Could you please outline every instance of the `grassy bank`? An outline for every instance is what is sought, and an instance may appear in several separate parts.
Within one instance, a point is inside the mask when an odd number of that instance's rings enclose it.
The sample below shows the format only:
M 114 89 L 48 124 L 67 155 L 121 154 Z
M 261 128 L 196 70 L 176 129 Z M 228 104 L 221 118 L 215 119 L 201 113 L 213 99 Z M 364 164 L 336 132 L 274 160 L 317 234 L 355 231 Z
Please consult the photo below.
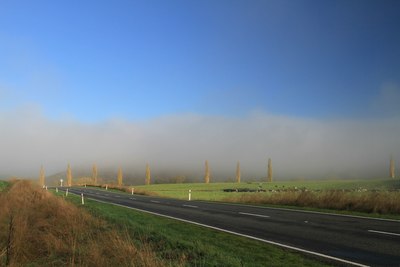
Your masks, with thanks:
M 166 218 L 156 216 L 117 206 L 97 202 L 91 200 L 87 200 L 84 206 L 80 205 L 80 198 L 70 194 L 67 199 L 77 205 L 87 210 L 96 217 L 100 218 L 115 226 L 120 231 L 124 232 L 137 242 L 146 242 L 156 253 L 157 257 L 170 260 L 173 266 L 177 264 L 182 264 L 186 266 L 328 266 L 316 260 L 297 253 L 279 248 L 262 242 L 240 237 L 194 225 L 189 224 Z
M 26 181 L 14 181 L 9 189 L 0 193 L 0 266 L 128 266 L 168 266 L 171 261 L 158 258 L 148 244 L 142 241 L 139 246 L 129 235 L 125 235 L 121 232 L 114 230 L 112 225 L 91 215 L 87 212 Z
M 367 214 L 384 215 L 392 216 L 392 218 L 400 218 L 400 192 L 346 192 L 335 190 L 328 190 L 330 191 L 315 192 L 309 191 L 289 192 L 285 192 L 265 194 L 243 194 L 239 196 L 233 196 L 222 199 L 227 202 L 243 203 L 248 204 L 274 205 L 300 207 L 319 209 L 355 212 Z

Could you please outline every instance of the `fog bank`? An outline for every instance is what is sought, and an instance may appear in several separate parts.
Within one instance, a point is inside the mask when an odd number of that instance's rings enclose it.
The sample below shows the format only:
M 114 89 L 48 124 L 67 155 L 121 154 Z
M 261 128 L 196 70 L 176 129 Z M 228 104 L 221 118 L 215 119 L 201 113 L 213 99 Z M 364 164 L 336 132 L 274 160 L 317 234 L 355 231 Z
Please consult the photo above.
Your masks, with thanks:
M 98 123 L 88 124 L 71 119 L 64 119 L 55 121 L 45 118 L 35 107 L 11 112 L 0 112 L 0 144 L 1 150 L 0 175 L 30 176 L 37 177 L 40 165 L 44 165 L 47 175 L 65 170 L 67 163 L 76 168 L 87 168 L 89 173 L 94 162 L 101 168 L 116 168 L 120 166 L 127 172 L 144 173 L 146 162 L 150 164 L 153 174 L 186 175 L 201 179 L 205 160 L 209 160 L 212 176 L 216 179 L 226 179 L 235 175 L 236 162 L 240 161 L 243 180 L 265 177 L 268 157 L 272 159 L 275 178 L 375 178 L 388 176 L 389 160 L 391 153 L 398 163 L 400 148 L 400 118 L 368 120 L 319 120 L 279 116 L 263 113 L 256 113 L 240 118 L 186 114 L 166 116 L 144 121 L 110 120 Z

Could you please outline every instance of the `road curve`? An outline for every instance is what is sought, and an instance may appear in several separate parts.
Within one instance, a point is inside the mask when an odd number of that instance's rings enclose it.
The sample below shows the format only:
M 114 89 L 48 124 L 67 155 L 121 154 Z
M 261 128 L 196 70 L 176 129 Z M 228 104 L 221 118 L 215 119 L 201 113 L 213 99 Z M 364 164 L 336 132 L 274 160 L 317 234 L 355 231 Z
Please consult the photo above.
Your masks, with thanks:
M 353 216 L 345 216 L 330 214 L 274 208 L 196 201 L 187 201 L 165 198 L 126 194 L 88 188 L 69 188 L 70 193 L 79 194 L 83 193 L 85 197 L 100 201 L 107 202 L 194 223 L 278 245 L 340 261 L 347 265 L 370 266 L 400 266 L 400 221 L 394 220 L 375 219 Z

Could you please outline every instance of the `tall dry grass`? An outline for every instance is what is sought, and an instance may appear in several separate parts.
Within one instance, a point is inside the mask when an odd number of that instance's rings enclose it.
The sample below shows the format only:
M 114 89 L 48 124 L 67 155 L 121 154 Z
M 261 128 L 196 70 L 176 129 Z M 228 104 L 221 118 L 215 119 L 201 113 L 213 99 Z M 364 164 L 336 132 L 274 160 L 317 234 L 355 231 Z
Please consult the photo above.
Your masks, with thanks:
M 294 191 L 269 193 L 251 193 L 234 196 L 223 199 L 223 201 L 232 202 L 236 202 L 252 204 L 265 204 L 282 205 L 319 208 L 326 209 L 351 211 L 371 213 L 388 214 L 400 214 L 400 192 L 381 191 L 373 192 L 345 192 L 338 190 L 329 190 L 327 191 L 314 192 L 312 191 Z
M 23 266 L 27 265 L 48 266 L 159 266 L 165 265 L 155 254 L 149 246 L 144 244 L 138 248 L 129 235 L 115 231 L 103 221 L 92 216 L 86 212 L 40 188 L 27 181 L 15 181 L 9 190 L 0 194 L 0 266 Z

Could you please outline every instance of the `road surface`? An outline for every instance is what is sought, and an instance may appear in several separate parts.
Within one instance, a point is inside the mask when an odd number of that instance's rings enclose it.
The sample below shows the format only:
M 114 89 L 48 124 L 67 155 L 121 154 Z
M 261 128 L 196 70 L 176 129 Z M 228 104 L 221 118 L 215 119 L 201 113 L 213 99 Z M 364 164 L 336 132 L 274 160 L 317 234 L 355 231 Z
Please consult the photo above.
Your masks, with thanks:
M 285 209 L 196 201 L 187 201 L 165 198 L 126 194 L 88 188 L 70 188 L 68 192 L 78 194 L 84 193 L 85 198 L 116 204 L 181 220 L 240 235 L 316 255 L 341 261 L 346 265 L 373 266 L 400 266 L 400 221 L 394 220 L 375 219 L 353 216 L 344 216 L 313 212 L 289 210 Z

